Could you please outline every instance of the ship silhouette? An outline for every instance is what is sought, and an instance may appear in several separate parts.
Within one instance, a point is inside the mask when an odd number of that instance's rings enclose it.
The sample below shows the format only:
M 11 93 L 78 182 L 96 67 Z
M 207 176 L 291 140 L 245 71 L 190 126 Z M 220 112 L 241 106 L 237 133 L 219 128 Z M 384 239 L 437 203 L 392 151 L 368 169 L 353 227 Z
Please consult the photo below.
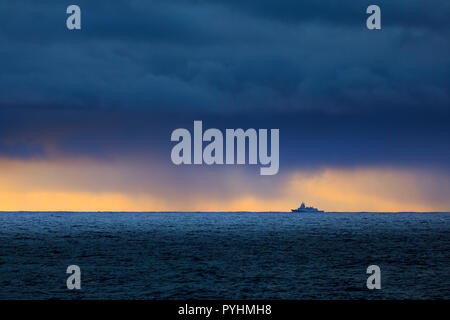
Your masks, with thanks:
M 299 208 L 290 210 L 294 213 L 324 213 L 324 211 L 322 210 L 318 210 L 317 208 L 311 207 L 306 207 L 304 202 L 302 202 Z

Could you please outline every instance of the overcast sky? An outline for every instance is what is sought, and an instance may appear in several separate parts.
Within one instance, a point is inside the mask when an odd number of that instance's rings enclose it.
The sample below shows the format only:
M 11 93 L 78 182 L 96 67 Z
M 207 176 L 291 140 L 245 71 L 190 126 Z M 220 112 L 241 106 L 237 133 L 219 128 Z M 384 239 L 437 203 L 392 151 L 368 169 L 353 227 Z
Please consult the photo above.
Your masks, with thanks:
M 170 133 L 177 128 L 184 127 L 192 130 L 193 120 L 203 120 L 204 128 L 280 128 L 280 176 L 285 177 L 296 172 L 314 172 L 318 170 L 349 170 L 357 168 L 374 168 L 398 171 L 432 172 L 435 177 L 450 177 L 450 18 L 450 2 L 445 0 L 429 2 L 416 0 L 366 1 L 343 0 L 339 1 L 200 0 L 150 1 L 74 1 L 82 10 L 82 31 L 69 31 L 66 27 L 66 8 L 70 3 L 54 0 L 39 1 L 3 0 L 0 5 L 0 157 L 6 161 L 54 161 L 83 158 L 104 162 L 139 163 L 143 172 L 147 161 L 160 172 L 157 178 L 171 188 L 173 180 L 192 183 L 191 171 L 208 181 L 221 175 L 221 168 L 175 168 L 170 161 Z M 379 4 L 382 14 L 382 30 L 369 30 L 365 27 L 366 9 L 369 4 Z M 273 183 L 261 185 L 256 168 L 244 168 L 262 195 L 279 186 L 281 177 L 273 177 Z M 450 189 L 448 182 L 430 178 L 431 195 L 445 193 L 437 201 L 444 201 Z M 218 184 L 217 194 L 230 193 L 230 186 Z M 200 195 L 208 187 L 202 186 L 197 190 Z M 256 187 L 249 182 L 248 191 Z M 138 175 L 134 180 L 140 186 Z

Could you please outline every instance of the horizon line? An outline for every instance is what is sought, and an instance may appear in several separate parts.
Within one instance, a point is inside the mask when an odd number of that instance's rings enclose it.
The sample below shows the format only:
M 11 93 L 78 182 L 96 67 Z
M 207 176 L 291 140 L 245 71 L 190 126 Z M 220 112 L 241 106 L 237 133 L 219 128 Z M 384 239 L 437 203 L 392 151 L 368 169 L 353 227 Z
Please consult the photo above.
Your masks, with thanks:
M 51 211 L 53 210 L 40 210 L 36 211 L 22 210 L 0 210 L 0 213 L 282 213 L 305 214 L 303 213 L 296 213 L 289 211 L 112 211 L 104 210 L 83 211 L 61 210 Z M 324 211 L 323 213 L 450 213 L 450 209 L 449 211 Z M 320 215 L 322 213 L 314 213 Z

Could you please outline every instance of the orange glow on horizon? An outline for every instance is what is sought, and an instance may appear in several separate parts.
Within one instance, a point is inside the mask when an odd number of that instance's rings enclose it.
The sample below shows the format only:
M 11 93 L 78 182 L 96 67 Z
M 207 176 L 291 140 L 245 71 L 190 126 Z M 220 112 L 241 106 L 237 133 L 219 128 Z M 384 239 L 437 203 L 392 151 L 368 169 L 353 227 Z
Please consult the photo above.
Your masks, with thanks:
M 327 211 L 447 211 L 450 207 L 450 199 L 444 195 L 450 190 L 448 177 L 439 173 L 408 170 L 396 170 L 389 168 L 328 169 L 312 172 L 296 171 L 279 177 L 278 184 L 259 185 L 258 181 L 251 183 L 252 175 L 228 175 L 228 180 L 232 182 L 231 186 L 225 185 L 225 189 L 230 190 L 225 197 L 222 191 L 203 186 L 197 186 L 184 182 L 185 189 L 176 188 L 167 180 L 156 180 L 152 178 L 153 170 L 148 167 L 137 168 L 127 163 L 105 163 L 88 160 L 29 161 L 0 159 L 0 211 L 287 211 L 298 206 L 301 201 Z M 221 173 L 217 173 L 216 183 L 226 183 L 226 177 Z M 143 177 L 142 172 L 149 173 Z

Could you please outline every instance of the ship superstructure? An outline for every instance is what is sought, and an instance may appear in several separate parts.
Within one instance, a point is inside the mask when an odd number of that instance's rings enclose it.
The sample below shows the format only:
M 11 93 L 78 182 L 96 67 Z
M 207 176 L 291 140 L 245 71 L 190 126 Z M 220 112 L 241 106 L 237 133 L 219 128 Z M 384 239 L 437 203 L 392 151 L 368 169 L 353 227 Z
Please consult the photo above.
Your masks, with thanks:
M 324 211 L 320 210 L 311 206 L 312 207 L 307 207 L 304 202 L 302 202 L 299 208 L 290 210 L 294 213 L 324 213 Z

